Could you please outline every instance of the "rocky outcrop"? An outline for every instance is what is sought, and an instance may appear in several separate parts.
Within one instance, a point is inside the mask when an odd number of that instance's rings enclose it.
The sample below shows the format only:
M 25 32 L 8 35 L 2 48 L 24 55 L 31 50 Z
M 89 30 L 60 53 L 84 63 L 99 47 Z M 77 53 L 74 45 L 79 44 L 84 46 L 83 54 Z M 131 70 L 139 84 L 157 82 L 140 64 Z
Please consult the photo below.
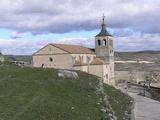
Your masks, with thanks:
M 79 78 L 78 74 L 74 71 L 64 70 L 58 70 L 58 77 L 65 78 L 74 79 L 78 79 Z
M 99 83 L 97 87 L 97 93 L 99 96 L 100 99 L 99 102 L 100 100 L 101 110 L 104 114 L 104 118 L 102 119 L 107 120 L 117 120 L 117 118 L 114 111 L 113 110 L 110 103 L 109 104 L 108 96 L 104 91 L 103 84 L 104 84 L 102 79 L 100 77 L 99 79 Z

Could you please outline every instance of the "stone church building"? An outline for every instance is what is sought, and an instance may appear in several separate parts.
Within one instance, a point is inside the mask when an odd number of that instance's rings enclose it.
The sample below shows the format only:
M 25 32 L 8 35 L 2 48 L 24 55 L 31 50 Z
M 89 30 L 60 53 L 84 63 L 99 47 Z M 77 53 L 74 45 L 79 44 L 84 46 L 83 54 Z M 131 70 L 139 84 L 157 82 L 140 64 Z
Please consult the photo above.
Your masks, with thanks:
M 37 67 L 52 68 L 61 69 L 78 70 L 86 72 L 100 77 L 103 78 L 104 83 L 110 84 L 111 85 L 115 85 L 114 74 L 114 59 L 113 42 L 112 37 L 108 32 L 106 28 L 106 26 L 104 22 L 104 16 L 103 18 L 103 22 L 101 26 L 101 30 L 100 33 L 95 36 L 95 52 L 92 50 L 88 48 L 76 45 L 56 44 L 49 44 L 44 47 L 33 54 L 32 59 L 33 57 L 33 67 Z

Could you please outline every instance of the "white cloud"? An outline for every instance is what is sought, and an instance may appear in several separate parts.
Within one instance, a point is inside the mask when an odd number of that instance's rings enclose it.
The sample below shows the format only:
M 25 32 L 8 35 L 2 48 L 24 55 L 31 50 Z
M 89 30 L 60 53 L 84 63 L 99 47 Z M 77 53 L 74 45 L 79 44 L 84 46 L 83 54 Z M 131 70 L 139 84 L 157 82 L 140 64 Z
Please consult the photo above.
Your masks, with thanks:
M 14 31 L 12 32 L 10 37 L 14 39 L 21 38 L 23 35 L 24 34 L 16 31 Z
M 155 35 L 149 34 L 146 34 L 138 36 L 122 37 L 116 37 L 114 41 L 115 49 L 115 50 L 120 51 L 136 51 L 151 50 L 160 50 L 160 35 L 158 34 L 153 34 Z
M 113 34 L 115 37 L 115 50 L 123 51 L 142 50 L 150 49 L 155 50 L 160 50 L 160 25 L 159 18 L 160 20 L 160 15 L 158 11 L 160 11 L 160 0 L 84 0 L 86 1 L 78 0 L 1 0 L 0 5 L 0 17 L 1 15 L 0 24 L 0 28 L 4 28 L 11 29 L 15 31 L 11 35 L 11 39 L 7 40 L 3 39 L 0 39 L 0 47 L 5 54 L 31 54 L 46 44 L 52 42 L 56 40 L 26 40 L 21 38 L 21 40 L 12 38 L 23 37 L 23 32 L 32 32 L 33 34 L 52 33 L 67 33 L 71 31 L 90 30 L 94 30 L 98 28 L 101 22 L 102 13 L 104 13 L 106 17 L 107 26 L 113 29 Z M 94 38 L 66 38 L 55 42 L 62 43 L 78 44 L 89 47 L 94 47 Z
M 48 33 L 46 32 L 60 33 L 72 31 L 77 30 L 92 30 L 98 28 L 98 23 L 100 23 L 100 18 L 103 12 L 105 13 L 109 27 L 118 28 L 130 27 L 136 30 L 147 32 L 160 32 L 160 23 L 155 19 L 160 19 L 160 14 L 156 11 L 160 11 L 160 0 L 134 0 L 130 1 L 126 0 L 87 0 L 84 1 L 80 0 L 57 0 L 59 1 L 53 0 L 13 0 L 1 0 L 0 5 L 0 14 L 1 18 L 0 23 L 0 27 L 10 28 L 15 29 L 18 31 L 30 31 L 34 33 Z
M 94 40 L 92 39 L 93 40 L 86 38 L 63 38 L 65 39 L 58 40 L 54 41 L 56 40 L 27 40 L 11 39 L 8 40 L 4 39 L 0 39 L 0 47 L 3 54 L 7 54 L 20 55 L 30 55 L 32 54 L 41 48 L 50 43 L 67 44 L 79 45 L 87 47 L 89 47 L 93 48 L 94 46 Z
M 63 38 L 65 39 L 55 40 L 57 41 L 53 40 L 26 40 L 10 39 L 11 40 L 0 39 L 0 45 L 1 51 L 5 54 L 25 55 L 30 55 L 49 43 L 50 43 L 69 44 L 85 46 L 86 47 L 94 48 L 95 43 L 94 38 Z M 160 50 L 160 35 L 156 34 L 157 35 L 148 34 L 144 34 L 144 35 L 125 37 L 114 37 L 114 47 L 115 51 L 134 51 L 151 50 Z

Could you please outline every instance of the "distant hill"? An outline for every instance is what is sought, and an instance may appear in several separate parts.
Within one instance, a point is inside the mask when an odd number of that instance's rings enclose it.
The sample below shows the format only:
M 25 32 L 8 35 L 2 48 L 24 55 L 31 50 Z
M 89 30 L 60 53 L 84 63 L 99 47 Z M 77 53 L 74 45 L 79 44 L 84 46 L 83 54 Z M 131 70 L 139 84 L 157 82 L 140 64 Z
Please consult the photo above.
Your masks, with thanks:
M 6 60 L 11 61 L 23 61 L 29 63 L 31 63 L 32 59 L 32 56 L 26 55 L 5 55 Z
M 153 64 L 149 63 L 150 64 L 140 63 L 116 63 L 115 66 L 115 70 L 120 70 L 124 71 L 122 70 L 129 71 L 133 70 L 146 71 L 160 71 L 160 51 L 142 51 L 138 52 L 115 52 L 115 61 L 121 61 L 134 60 L 149 61 L 154 62 Z
M 141 60 L 152 61 L 159 62 L 160 60 L 160 51 L 142 51 L 138 52 L 115 52 L 115 60 Z

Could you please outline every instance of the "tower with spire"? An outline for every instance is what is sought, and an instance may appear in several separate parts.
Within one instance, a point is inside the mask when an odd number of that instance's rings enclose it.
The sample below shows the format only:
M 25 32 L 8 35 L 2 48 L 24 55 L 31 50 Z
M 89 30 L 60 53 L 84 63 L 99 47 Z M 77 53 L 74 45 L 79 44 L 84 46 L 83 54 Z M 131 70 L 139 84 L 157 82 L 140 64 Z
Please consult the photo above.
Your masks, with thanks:
M 101 29 L 100 33 L 95 36 L 95 51 L 97 58 L 98 58 L 104 61 L 106 65 L 107 70 L 103 70 L 106 72 L 106 76 L 104 76 L 106 81 L 104 81 L 105 83 L 114 84 L 114 57 L 113 42 L 112 36 L 107 30 L 105 22 L 105 17 L 103 14 L 102 20 Z

